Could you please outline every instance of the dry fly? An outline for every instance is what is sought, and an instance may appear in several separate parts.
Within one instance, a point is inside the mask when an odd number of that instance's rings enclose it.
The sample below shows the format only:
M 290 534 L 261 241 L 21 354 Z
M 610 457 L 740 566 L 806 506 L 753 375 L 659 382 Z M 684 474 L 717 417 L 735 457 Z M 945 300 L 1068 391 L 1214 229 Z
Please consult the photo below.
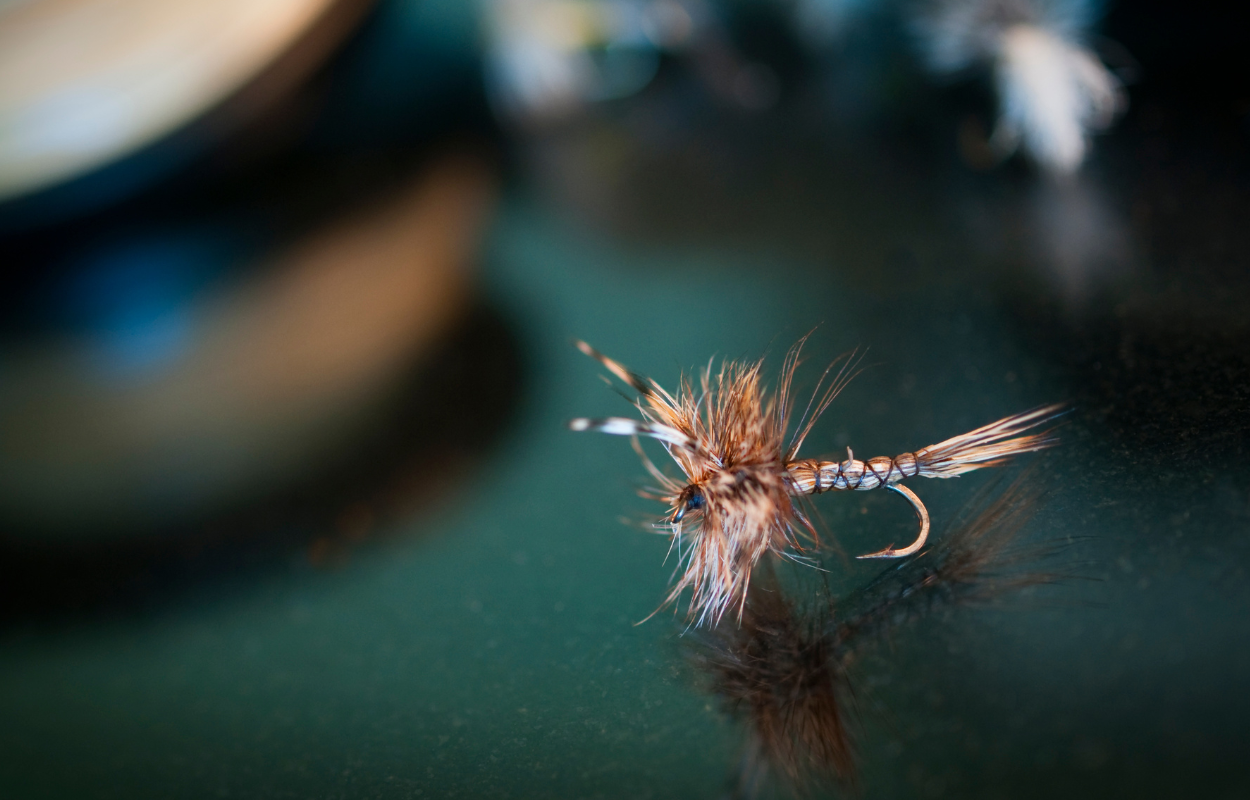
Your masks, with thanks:
M 646 495 L 669 504 L 670 512 L 656 527 L 671 536 L 678 551 L 680 575 L 664 604 L 675 602 L 684 590 L 691 589 L 689 616 L 695 625 L 716 624 L 731 606 L 740 620 L 752 570 L 768 552 L 793 558 L 803 551 L 799 533 L 818 544 L 819 536 L 798 504 L 800 498 L 829 491 L 863 491 L 885 487 L 909 499 L 919 519 L 920 531 L 912 545 L 898 549 L 891 547 L 859 558 L 892 558 L 910 555 L 921 549 L 929 533 L 929 514 L 919 498 L 899 482 L 912 477 L 948 478 L 1002 463 L 1012 456 L 1053 446 L 1058 440 L 1048 432 L 1020 435 L 1063 414 L 1063 405 L 1048 405 L 998 421 L 931 446 L 897 456 L 857 460 L 848 446 L 846 461 L 798 460 L 797 452 L 823 412 L 854 375 L 854 359 L 849 355 L 822 394 L 822 387 L 838 361 L 826 370 L 788 440 L 792 407 L 791 387 L 804 338 L 787 352 L 775 390 L 770 392 L 761 380 L 762 362 L 723 361 L 715 371 L 711 363 L 699 374 L 697 385 L 683 375 L 675 397 L 653 380 L 639 376 L 581 341 L 576 346 L 641 395 L 635 404 L 643 418 L 573 419 L 569 428 L 631 436 L 645 468 L 660 486 Z M 657 439 L 683 472 L 684 481 L 667 476 L 642 452 L 637 436 Z

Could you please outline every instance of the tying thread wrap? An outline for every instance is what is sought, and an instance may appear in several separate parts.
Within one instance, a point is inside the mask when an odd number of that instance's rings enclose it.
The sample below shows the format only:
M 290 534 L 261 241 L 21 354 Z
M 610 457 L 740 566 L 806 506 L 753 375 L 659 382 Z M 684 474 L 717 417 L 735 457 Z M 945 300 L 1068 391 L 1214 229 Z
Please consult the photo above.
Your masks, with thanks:
M 796 495 L 818 494 L 828 491 L 865 491 L 891 485 L 920 473 L 920 464 L 915 454 L 906 453 L 893 457 L 875 457 L 866 462 L 855 459 L 852 451 L 848 447 L 848 459 L 842 462 L 830 462 L 811 459 L 794 462 L 788 468 L 790 480 Z

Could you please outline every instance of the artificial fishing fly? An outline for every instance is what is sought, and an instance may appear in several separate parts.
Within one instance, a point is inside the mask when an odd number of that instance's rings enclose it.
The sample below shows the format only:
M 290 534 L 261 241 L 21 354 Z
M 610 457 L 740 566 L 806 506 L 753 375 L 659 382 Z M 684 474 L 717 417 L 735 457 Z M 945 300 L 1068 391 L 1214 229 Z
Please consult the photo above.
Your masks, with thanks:
M 573 419 L 570 429 L 657 439 L 680 468 L 685 481 L 666 476 L 635 444 L 645 468 L 660 485 L 651 496 L 670 505 L 669 515 L 655 526 L 674 538 L 681 574 L 665 602 L 675 602 L 687 587 L 692 592 L 688 613 L 695 625 L 716 624 L 730 607 L 736 607 L 739 620 L 754 566 L 769 552 L 787 557 L 803 551 L 799 531 L 818 542 L 817 532 L 797 504 L 799 498 L 828 491 L 863 491 L 885 487 L 909 499 L 920 521 L 917 539 L 905 548 L 888 548 L 859 558 L 893 558 L 914 554 L 924 545 L 931 524 L 923 501 L 899 482 L 912 477 L 948 478 L 1002 463 L 1012 456 L 1043 449 L 1058 443 L 1049 432 L 1021 435 L 1064 412 L 1063 405 L 1048 405 L 998 421 L 915 452 L 860 461 L 849 448 L 846 461 L 797 460 L 799 448 L 823 412 L 854 375 L 853 360 L 848 356 L 822 395 L 821 387 L 837 362 L 826 371 L 788 441 L 786 437 L 793 408 L 791 386 L 804 339 L 788 350 L 775 390 L 770 393 L 760 378 L 762 363 L 724 361 L 716 372 L 710 365 L 699 374 L 697 386 L 684 376 L 675 397 L 651 379 L 643 378 L 580 341 L 576 346 L 641 395 L 636 405 L 643 418 Z

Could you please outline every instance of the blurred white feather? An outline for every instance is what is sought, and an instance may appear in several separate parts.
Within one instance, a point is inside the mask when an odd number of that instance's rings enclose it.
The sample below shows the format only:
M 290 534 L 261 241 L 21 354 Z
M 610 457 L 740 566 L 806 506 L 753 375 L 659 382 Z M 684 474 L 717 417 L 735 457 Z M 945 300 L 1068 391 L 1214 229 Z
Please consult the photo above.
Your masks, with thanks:
M 1000 105 L 999 118 L 990 142 L 1002 157 L 1021 146 L 1042 167 L 1056 174 L 1070 174 L 1080 167 L 1087 153 L 1090 133 L 1108 127 L 1125 103 L 1122 84 L 1082 41 L 1095 16 L 1095 6 L 1086 0 L 934 0 L 914 7 L 911 27 L 931 72 L 948 76 L 986 63 L 991 68 Z

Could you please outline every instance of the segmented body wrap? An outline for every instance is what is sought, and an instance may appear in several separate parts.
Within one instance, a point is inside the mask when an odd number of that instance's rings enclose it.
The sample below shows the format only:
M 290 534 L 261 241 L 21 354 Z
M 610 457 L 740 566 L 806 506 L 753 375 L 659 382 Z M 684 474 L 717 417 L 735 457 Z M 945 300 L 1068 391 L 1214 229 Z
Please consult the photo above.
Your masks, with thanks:
M 864 461 L 854 459 L 852 454 L 848 453 L 848 459 L 842 462 L 831 462 L 811 459 L 794 462 L 789 467 L 789 475 L 797 494 L 819 494 L 826 491 L 866 491 L 890 485 L 920 474 L 920 464 L 915 453 L 906 453 L 893 457 L 877 457 Z

